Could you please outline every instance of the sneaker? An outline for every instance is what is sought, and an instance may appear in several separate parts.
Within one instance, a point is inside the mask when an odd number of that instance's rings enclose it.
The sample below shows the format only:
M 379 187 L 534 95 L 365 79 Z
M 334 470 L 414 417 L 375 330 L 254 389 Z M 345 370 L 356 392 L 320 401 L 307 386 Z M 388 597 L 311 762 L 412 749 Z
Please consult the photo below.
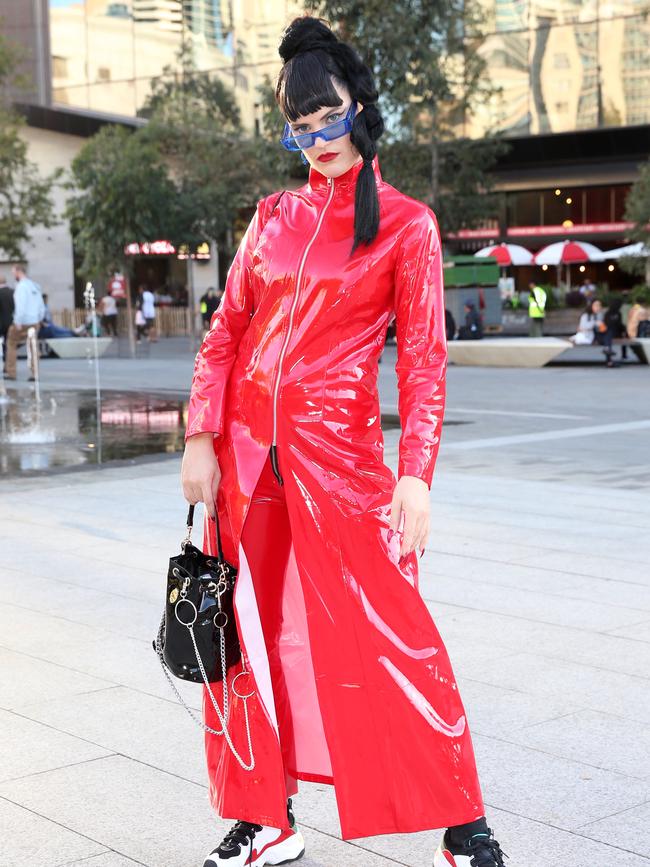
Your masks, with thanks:
M 434 867 L 505 867 L 503 859 L 507 855 L 502 851 L 498 842 L 494 839 L 491 829 L 488 829 L 490 835 L 482 834 L 476 834 L 469 838 L 461 845 L 457 845 L 451 842 L 448 831 L 446 832 L 434 857 Z
M 288 831 L 244 821 L 236 822 L 216 849 L 211 852 L 204 862 L 203 867 L 263 867 L 267 865 L 287 864 L 301 858 L 305 851 L 305 843 L 301 832 L 295 828 L 295 820 L 291 808 L 291 799 L 288 801 L 288 814 L 291 827 Z

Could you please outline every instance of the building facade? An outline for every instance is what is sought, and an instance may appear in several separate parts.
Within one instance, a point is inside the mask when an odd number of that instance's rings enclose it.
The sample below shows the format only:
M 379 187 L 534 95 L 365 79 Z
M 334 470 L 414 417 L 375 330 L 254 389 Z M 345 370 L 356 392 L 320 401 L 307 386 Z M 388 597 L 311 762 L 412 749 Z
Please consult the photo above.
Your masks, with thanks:
M 587 240 L 605 249 L 623 245 L 631 225 L 624 220 L 625 199 L 641 165 L 650 155 L 650 15 L 647 0 L 481 0 L 487 33 L 478 46 L 491 81 L 500 92 L 464 118 L 461 133 L 476 139 L 491 131 L 503 134 L 511 149 L 498 163 L 496 175 L 500 206 L 484 227 L 459 233 L 446 239 L 457 252 L 471 252 L 488 243 L 511 240 L 535 251 L 548 243 L 569 238 Z M 629 285 L 630 277 L 608 265 L 587 265 L 574 276 L 607 283 L 613 287 Z M 542 279 L 541 272 L 516 269 L 523 286 L 532 277 Z
M 302 8 L 291 0 L 20 0 L 0 0 L 0 22 L 3 34 L 19 51 L 26 87 L 12 95 L 28 117 L 24 133 L 30 156 L 44 174 L 58 168 L 66 171 L 88 137 L 110 122 L 133 126 L 144 122 L 141 115 L 155 78 L 181 75 L 181 54 L 189 55 L 195 68 L 220 78 L 234 94 L 245 129 L 254 134 L 261 121 L 258 89 L 267 74 L 272 80 L 281 66 L 276 45 L 285 26 Z M 26 255 L 32 275 L 49 295 L 53 310 L 79 305 L 82 286 L 75 272 L 73 238 L 64 220 L 48 230 L 35 227 Z M 150 254 L 139 263 L 138 273 L 144 282 L 180 281 L 192 265 L 196 293 L 219 282 L 218 267 L 213 247 L 211 259 L 186 260 L 182 252 Z M 67 192 L 60 186 L 55 192 L 56 212 L 62 214 Z M 6 273 L 11 263 L 0 263 L 0 273 Z

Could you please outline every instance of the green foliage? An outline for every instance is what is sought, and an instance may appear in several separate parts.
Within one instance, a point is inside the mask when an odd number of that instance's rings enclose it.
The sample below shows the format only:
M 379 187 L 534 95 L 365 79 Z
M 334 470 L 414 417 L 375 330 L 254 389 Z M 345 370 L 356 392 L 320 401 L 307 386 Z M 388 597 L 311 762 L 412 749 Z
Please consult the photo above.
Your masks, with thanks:
M 51 197 L 52 189 L 59 176 L 58 171 L 46 179 L 41 177 L 36 166 L 29 160 L 27 146 L 20 134 L 22 120 L 11 108 L 10 104 L 5 100 L 0 103 L 0 250 L 7 259 L 22 259 L 24 244 L 29 240 L 31 228 L 36 225 L 53 226 L 57 221 L 53 208 Z M 0 34 L 0 91 L 4 91 L 9 84 L 15 84 L 17 79 L 14 73 L 16 61 L 16 54 Z
M 631 236 L 636 240 L 645 242 L 650 248 L 650 160 L 640 168 L 639 177 L 632 187 L 626 199 L 624 218 L 636 224 Z
M 141 137 L 119 126 L 106 126 L 87 142 L 72 163 L 71 187 L 74 192 L 68 202 L 66 214 L 72 225 L 77 247 L 84 257 L 79 270 L 87 277 L 102 276 L 114 269 L 126 267 L 125 246 L 129 243 L 177 237 L 179 221 L 175 188 L 159 151 L 153 143 L 144 141 Z
M 380 95 L 380 105 L 387 124 L 387 133 L 381 144 L 382 174 L 399 189 L 424 201 L 434 209 L 444 230 L 449 231 L 476 225 L 495 214 L 495 203 L 488 194 L 493 186 L 489 173 L 497 158 L 509 146 L 492 135 L 480 141 L 468 141 L 462 133 L 465 118 L 487 103 L 496 103 L 500 94 L 491 83 L 480 50 L 485 25 L 480 3 L 475 0 L 402 0 L 389 4 L 376 0 L 307 0 L 306 8 L 326 18 L 341 37 L 353 43 L 373 70 Z
M 126 243 L 164 238 L 177 245 L 194 245 L 213 238 L 226 246 L 240 211 L 280 186 L 281 177 L 270 156 L 268 143 L 261 138 L 248 137 L 240 125 L 239 110 L 231 93 L 222 83 L 194 69 L 187 55 L 180 55 L 181 72 L 174 78 L 169 69 L 155 83 L 143 111 L 149 123 L 132 133 L 117 127 L 105 127 L 87 144 L 72 165 L 72 188 L 77 190 L 68 207 L 68 215 L 73 222 L 77 245 L 83 254 L 82 272 L 89 276 L 127 265 L 123 251 Z
M 644 284 L 638 284 L 632 288 L 630 296 L 631 303 L 637 303 L 650 308 L 650 285 Z

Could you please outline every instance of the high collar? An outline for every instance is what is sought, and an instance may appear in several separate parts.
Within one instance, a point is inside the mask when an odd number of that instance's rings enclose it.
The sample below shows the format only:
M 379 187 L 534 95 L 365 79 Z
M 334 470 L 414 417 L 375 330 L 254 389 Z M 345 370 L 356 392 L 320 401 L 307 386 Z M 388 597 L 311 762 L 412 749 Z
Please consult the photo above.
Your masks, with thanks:
M 334 186 L 334 195 L 354 195 L 358 175 L 363 167 L 363 161 L 359 161 L 351 166 L 348 170 L 341 175 L 332 179 Z M 308 183 L 308 188 L 309 192 L 327 192 L 330 186 L 328 182 L 329 178 L 310 165 Z M 377 183 L 381 182 L 382 178 L 379 166 L 378 155 L 374 156 L 372 164 L 375 177 Z

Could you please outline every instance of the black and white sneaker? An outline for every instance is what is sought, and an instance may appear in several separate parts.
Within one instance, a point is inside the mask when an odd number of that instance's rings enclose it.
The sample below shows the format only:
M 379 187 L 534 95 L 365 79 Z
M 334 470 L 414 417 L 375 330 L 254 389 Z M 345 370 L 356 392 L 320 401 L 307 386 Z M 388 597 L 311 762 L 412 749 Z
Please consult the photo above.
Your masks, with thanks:
M 295 820 L 291 807 L 291 798 L 288 802 L 288 813 L 291 827 L 288 831 L 243 821 L 236 822 L 216 849 L 211 852 L 204 862 L 203 867 L 264 867 L 268 865 L 288 864 L 301 858 L 305 851 L 305 842 L 301 833 L 295 826 Z
M 488 834 L 478 833 L 471 836 L 460 845 L 456 845 L 450 838 L 449 831 L 446 832 L 434 856 L 434 867 L 505 867 L 503 859 L 507 855 L 502 851 L 498 842 L 494 839 L 492 831 L 488 828 Z

